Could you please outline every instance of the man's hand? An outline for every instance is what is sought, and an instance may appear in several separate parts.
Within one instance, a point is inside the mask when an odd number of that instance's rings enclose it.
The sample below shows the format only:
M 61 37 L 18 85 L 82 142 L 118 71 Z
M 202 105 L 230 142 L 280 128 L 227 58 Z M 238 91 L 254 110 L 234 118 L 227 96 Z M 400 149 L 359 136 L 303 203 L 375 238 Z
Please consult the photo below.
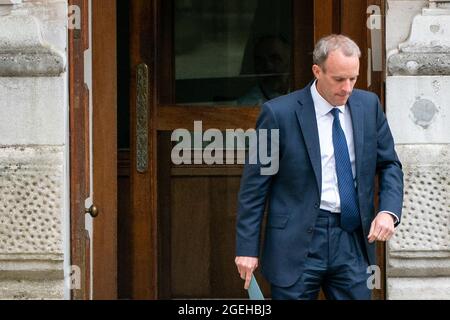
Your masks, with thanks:
M 245 282 L 244 288 L 247 290 L 249 288 L 252 275 L 254 271 L 258 266 L 258 258 L 254 257 L 236 257 L 235 262 L 240 276 Z
M 389 240 L 393 235 L 395 230 L 394 223 L 394 218 L 391 214 L 384 212 L 380 212 L 376 217 L 372 223 L 368 238 L 369 243 L 373 243 L 375 241 L 380 241 L 384 242 Z

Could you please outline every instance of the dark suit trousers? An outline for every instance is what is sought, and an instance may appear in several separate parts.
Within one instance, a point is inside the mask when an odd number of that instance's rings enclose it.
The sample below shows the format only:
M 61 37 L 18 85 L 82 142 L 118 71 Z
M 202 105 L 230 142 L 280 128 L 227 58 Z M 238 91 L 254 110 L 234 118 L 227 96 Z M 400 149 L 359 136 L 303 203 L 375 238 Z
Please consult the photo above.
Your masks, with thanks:
M 367 285 L 367 280 L 371 274 L 367 274 L 368 261 L 363 249 L 362 234 L 360 230 L 352 233 L 348 233 L 339 227 L 339 215 L 321 210 L 318 216 L 308 255 L 306 259 L 304 271 L 296 283 L 290 287 L 279 287 L 272 285 L 272 298 L 280 300 L 310 300 L 317 299 L 321 286 L 327 299 L 334 300 L 371 300 L 371 292 Z

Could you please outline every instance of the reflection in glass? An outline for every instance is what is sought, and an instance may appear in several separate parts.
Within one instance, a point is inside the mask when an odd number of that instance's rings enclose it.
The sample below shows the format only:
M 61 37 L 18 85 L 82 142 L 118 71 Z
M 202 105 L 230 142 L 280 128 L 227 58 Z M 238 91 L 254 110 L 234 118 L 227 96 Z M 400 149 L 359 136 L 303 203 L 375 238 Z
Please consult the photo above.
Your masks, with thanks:
M 257 82 L 245 95 L 237 100 L 238 104 L 243 105 L 255 105 L 264 103 L 266 101 L 288 93 L 289 89 L 290 76 L 289 72 L 290 68 L 290 45 L 282 36 L 264 36 L 258 39 L 253 49 L 254 65 L 253 74 Z
M 214 0 L 175 0 L 175 38 L 176 102 L 181 104 L 226 105 L 259 105 L 267 100 L 288 92 L 290 87 L 291 36 L 291 0 Z

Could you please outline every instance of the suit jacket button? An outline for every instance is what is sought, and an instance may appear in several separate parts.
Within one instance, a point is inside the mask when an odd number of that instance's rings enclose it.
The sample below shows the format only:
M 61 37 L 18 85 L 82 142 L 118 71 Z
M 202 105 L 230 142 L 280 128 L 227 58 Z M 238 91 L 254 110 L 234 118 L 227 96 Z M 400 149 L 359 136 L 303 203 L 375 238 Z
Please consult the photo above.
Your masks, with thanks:
M 317 204 L 315 204 L 315 208 L 318 209 L 319 209 L 319 205 Z
M 309 228 L 308 231 L 308 233 L 313 233 L 314 229 L 313 228 Z

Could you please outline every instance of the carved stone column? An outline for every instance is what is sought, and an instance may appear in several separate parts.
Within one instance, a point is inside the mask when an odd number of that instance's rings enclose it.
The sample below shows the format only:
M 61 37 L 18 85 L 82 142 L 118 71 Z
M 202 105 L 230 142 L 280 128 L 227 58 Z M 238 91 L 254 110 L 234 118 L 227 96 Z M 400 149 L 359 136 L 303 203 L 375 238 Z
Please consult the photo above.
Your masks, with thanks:
M 394 237 L 388 244 L 387 261 L 387 295 L 389 299 L 450 299 L 450 128 L 449 124 L 450 113 L 450 1 L 429 0 L 429 8 L 424 8 L 422 14 L 416 16 L 412 23 L 409 39 L 398 46 L 398 50 L 390 53 L 388 57 L 387 98 L 387 114 L 397 145 L 399 156 L 404 166 L 405 179 L 405 193 L 402 222 Z
M 25 2 L 14 0 L 0 0 L 0 182 L 0 299 L 64 299 L 64 226 L 67 219 L 64 215 L 67 171 L 65 165 L 67 157 L 65 152 L 67 112 L 66 59 L 65 52 L 66 38 L 67 2 L 60 0 L 50 0 L 43 2 Z

